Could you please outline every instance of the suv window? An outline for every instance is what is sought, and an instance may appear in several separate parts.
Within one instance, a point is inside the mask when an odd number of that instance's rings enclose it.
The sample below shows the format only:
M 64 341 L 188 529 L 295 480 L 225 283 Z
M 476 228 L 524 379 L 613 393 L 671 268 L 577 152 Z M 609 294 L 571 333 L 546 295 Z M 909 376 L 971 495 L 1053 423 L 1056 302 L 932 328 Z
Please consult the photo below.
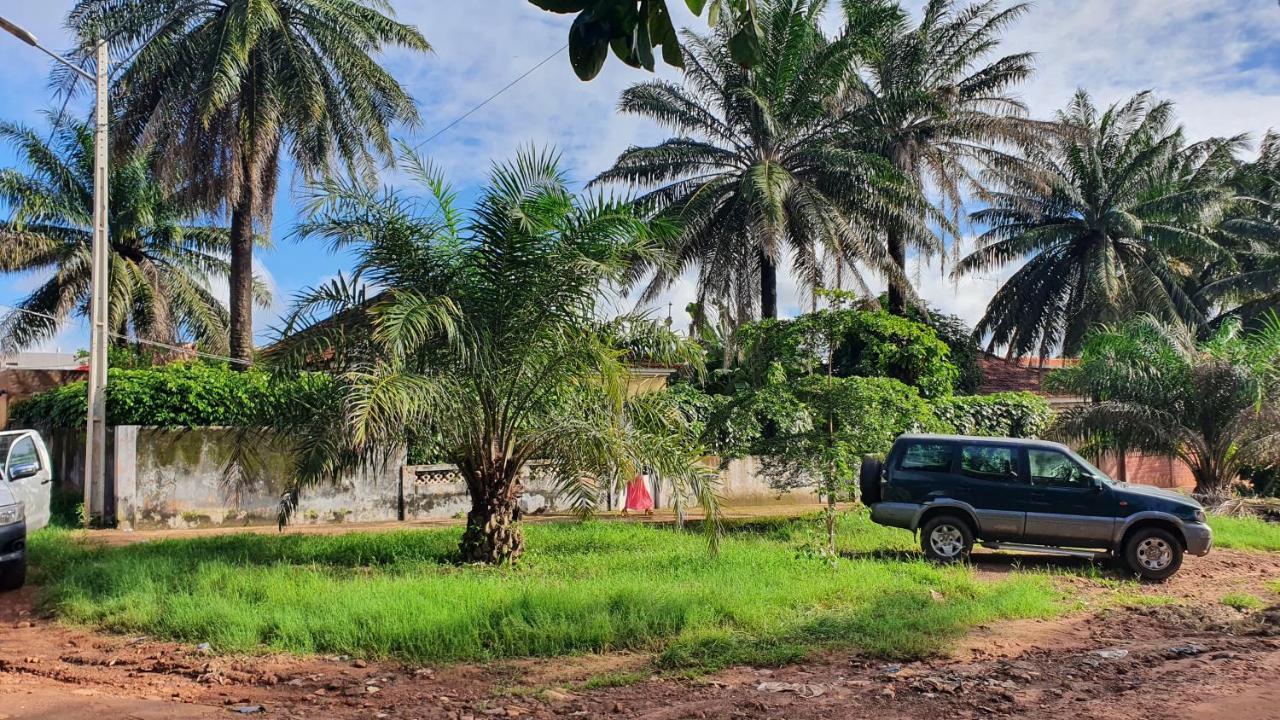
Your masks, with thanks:
M 1090 488 L 1091 480 L 1081 466 L 1063 453 L 1057 451 L 1030 449 L 1028 455 L 1032 484 L 1040 486 Z
M 1009 482 L 1018 482 L 1014 448 L 988 445 L 963 446 L 961 458 L 961 471 L 964 475 L 981 479 Z
M 899 463 L 899 469 L 932 472 L 949 472 L 951 468 L 952 446 L 946 443 L 924 443 L 918 442 L 908 444 Z
M 31 464 L 35 464 L 39 469 L 40 463 L 39 457 L 33 439 L 28 435 L 20 438 L 12 444 L 9 450 L 6 468 L 22 465 Z

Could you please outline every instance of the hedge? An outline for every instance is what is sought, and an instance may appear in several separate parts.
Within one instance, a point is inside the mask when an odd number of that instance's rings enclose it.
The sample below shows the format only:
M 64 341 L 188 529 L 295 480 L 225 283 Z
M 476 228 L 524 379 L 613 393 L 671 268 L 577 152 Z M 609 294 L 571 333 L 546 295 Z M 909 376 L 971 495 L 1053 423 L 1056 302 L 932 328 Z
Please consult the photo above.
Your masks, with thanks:
M 933 413 L 956 434 L 1005 437 L 1037 437 L 1047 428 L 1051 414 L 1050 407 L 1044 398 L 1028 392 L 1008 392 L 987 395 L 955 396 L 932 400 Z
M 239 372 L 220 364 L 189 362 L 142 369 L 110 369 L 108 373 L 107 412 L 109 425 L 135 425 L 169 427 L 231 426 L 261 422 L 283 405 L 306 384 L 310 390 L 314 384 L 328 382 L 324 376 L 312 375 L 289 381 L 275 381 L 265 372 L 253 370 Z M 11 413 L 14 424 L 51 429 L 79 429 L 84 427 L 86 416 L 86 383 L 82 380 L 47 391 L 15 405 Z

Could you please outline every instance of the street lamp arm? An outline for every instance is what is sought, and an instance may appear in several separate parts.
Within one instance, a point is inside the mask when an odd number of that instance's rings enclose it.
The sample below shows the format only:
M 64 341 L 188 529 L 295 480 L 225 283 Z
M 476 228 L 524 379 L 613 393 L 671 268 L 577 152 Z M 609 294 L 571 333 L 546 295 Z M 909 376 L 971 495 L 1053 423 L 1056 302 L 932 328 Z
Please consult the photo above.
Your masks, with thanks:
M 25 43 L 40 50 L 58 62 L 64 65 L 91 82 L 96 82 L 95 76 L 84 70 L 65 58 L 51 51 L 40 44 L 34 35 L 20 26 L 0 16 L 0 28 L 13 35 Z

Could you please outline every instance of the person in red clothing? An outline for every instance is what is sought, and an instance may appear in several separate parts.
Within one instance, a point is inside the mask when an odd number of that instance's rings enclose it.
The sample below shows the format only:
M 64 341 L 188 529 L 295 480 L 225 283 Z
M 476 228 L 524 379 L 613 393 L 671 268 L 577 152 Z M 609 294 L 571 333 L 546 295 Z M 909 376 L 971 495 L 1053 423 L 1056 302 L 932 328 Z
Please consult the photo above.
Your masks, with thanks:
M 626 499 L 622 514 L 627 515 L 630 511 L 643 512 L 647 516 L 652 516 L 654 503 L 647 486 L 647 479 L 643 473 L 636 475 L 626 488 Z

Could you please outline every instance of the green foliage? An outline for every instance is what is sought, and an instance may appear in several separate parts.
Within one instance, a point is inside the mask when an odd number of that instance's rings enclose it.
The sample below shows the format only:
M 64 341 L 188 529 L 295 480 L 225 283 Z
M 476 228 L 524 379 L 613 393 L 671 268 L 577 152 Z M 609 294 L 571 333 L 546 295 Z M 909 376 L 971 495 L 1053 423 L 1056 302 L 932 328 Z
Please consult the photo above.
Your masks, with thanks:
M 955 434 L 1005 437 L 1038 437 L 1048 427 L 1052 411 L 1044 398 L 1029 392 L 1008 392 L 981 396 L 955 396 L 934 400 L 932 407 L 939 421 L 949 427 Z
M 1265 604 L 1261 599 L 1254 595 L 1247 593 L 1237 591 L 1233 591 L 1222 596 L 1221 601 L 1222 604 L 1238 610 L 1245 611 L 1256 610 L 1262 608 Z
M 569 31 L 570 63 L 581 81 L 590 81 L 600 72 L 610 51 L 626 65 L 651 71 L 655 68 L 654 50 L 660 47 L 663 61 L 675 67 L 684 67 L 679 40 L 665 0 L 529 0 L 533 5 L 551 12 L 577 15 Z M 745 66 L 758 62 L 760 51 L 760 29 L 756 20 L 754 0 L 686 0 L 687 7 L 696 16 L 709 6 L 708 22 L 714 27 L 727 11 L 734 29 L 731 45 L 734 60 Z
M 266 373 L 253 370 L 237 372 L 222 364 L 187 362 L 149 368 L 109 370 L 107 397 L 108 423 L 112 425 L 135 425 L 167 427 L 250 426 L 269 423 L 272 416 L 301 394 L 318 392 L 330 382 L 322 375 L 307 375 L 288 381 L 276 380 Z M 13 421 L 19 425 L 53 429 L 82 429 L 85 423 L 86 401 L 86 383 L 76 382 L 49 390 L 14 406 L 12 413 Z
M 849 558 L 834 566 L 796 556 L 814 523 L 812 518 L 773 520 L 727 527 L 719 558 L 709 557 L 699 537 L 654 526 L 625 523 L 530 524 L 529 549 L 519 566 L 495 567 L 456 564 L 460 528 L 339 535 L 238 535 L 159 541 L 114 548 L 82 543 L 70 532 L 43 532 L 31 537 L 32 571 L 44 607 L 66 621 L 194 643 L 207 642 L 219 653 L 275 651 L 397 658 L 413 662 L 457 662 L 626 650 L 655 653 L 663 667 L 697 671 L 736 662 L 776 662 L 830 649 L 854 648 L 879 657 L 906 658 L 936 654 L 975 625 L 1009 619 L 1050 616 L 1069 609 L 1044 573 L 1015 571 L 999 579 L 981 579 L 966 566 L 939 567 L 914 559 L 892 559 L 917 552 L 911 533 L 873 525 L 865 512 L 842 514 L 836 523 L 838 552 Z
M 1253 517 L 1234 517 L 1222 515 L 1210 515 L 1208 521 L 1214 532 L 1214 542 L 1217 547 L 1236 549 L 1280 552 L 1280 524 Z
M 954 391 L 959 394 L 970 395 L 978 392 L 983 382 L 983 373 L 979 363 L 982 351 L 973 331 L 960 317 L 939 312 L 935 309 L 930 308 L 927 319 L 918 317 L 918 312 L 910 312 L 908 316 L 923 322 L 934 330 L 940 340 L 948 346 L 950 353 L 949 358 L 956 369 L 956 377 L 954 381 Z
M 831 348 L 828 339 L 835 339 L 835 347 L 831 372 L 835 376 L 890 377 L 917 388 L 923 397 L 943 397 L 951 394 L 958 370 L 950 361 L 950 350 L 931 328 L 924 324 L 885 312 L 841 308 L 820 310 L 787 320 L 768 319 L 745 325 L 738 331 L 736 339 L 743 351 L 742 380 L 753 386 L 761 385 L 767 372 L 776 364 L 790 378 L 795 379 L 814 373 L 825 373 Z
M 1083 444 L 1090 451 L 1136 449 L 1180 459 L 1192 470 L 1198 495 L 1222 495 L 1247 473 L 1253 474 L 1280 467 L 1280 341 L 1280 320 L 1273 320 L 1254 332 L 1245 334 L 1237 321 L 1225 323 L 1213 336 L 1200 343 L 1186 326 L 1164 324 L 1148 315 L 1117 326 L 1102 326 L 1087 334 L 1079 365 L 1050 374 L 1050 386 L 1094 401 L 1060 414 L 1052 431 L 1061 438 Z
M 111 293 L 108 331 L 168 343 L 194 338 L 215 351 L 225 350 L 228 316 L 210 283 L 229 274 L 227 229 L 198 222 L 203 210 L 186 189 L 165 186 L 157 169 L 158 154 L 139 150 L 122 154 L 109 165 L 109 282 Z M 0 222 L 0 270 L 9 273 L 31 273 L 41 281 L 0 319 L 0 346 L 12 351 L 49 340 L 88 305 L 90 290 L 94 171 L 94 138 L 91 124 L 65 118 L 52 132 L 0 121 L 0 140 L 12 146 L 23 167 L 0 169 L 0 193 L 8 218 Z M 268 303 L 270 294 L 260 285 L 259 299 Z

